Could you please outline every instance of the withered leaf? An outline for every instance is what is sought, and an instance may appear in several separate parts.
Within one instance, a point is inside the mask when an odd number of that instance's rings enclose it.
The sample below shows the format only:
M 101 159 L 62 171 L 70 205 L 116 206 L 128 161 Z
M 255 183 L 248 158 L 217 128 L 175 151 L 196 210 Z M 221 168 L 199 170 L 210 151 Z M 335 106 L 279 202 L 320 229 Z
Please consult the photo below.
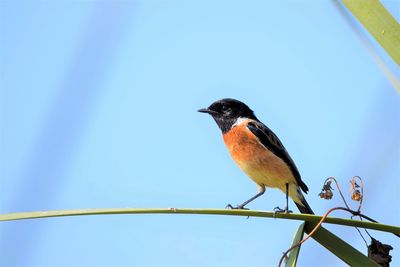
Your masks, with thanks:
M 372 237 L 371 242 L 371 243 L 368 247 L 368 257 L 380 265 L 384 267 L 389 267 L 389 265 L 392 259 L 392 256 L 390 255 L 389 254 L 393 247 L 387 244 L 383 244 L 379 241 L 373 238 Z

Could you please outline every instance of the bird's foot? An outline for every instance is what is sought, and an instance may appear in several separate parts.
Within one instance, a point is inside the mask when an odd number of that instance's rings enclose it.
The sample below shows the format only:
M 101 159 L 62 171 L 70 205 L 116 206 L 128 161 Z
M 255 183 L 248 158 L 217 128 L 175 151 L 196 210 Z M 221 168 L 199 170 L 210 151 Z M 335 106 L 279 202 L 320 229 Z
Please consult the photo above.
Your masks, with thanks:
M 278 207 L 276 207 L 272 210 L 274 210 L 274 217 L 275 217 L 277 213 L 286 213 L 284 214 L 294 213 L 290 210 L 289 210 L 287 206 L 283 209 L 281 209 L 281 208 L 277 206 Z
M 229 204 L 227 204 L 229 205 L 226 205 L 226 209 L 236 209 L 249 210 L 248 208 L 244 208 L 244 205 L 231 206 L 233 205 Z

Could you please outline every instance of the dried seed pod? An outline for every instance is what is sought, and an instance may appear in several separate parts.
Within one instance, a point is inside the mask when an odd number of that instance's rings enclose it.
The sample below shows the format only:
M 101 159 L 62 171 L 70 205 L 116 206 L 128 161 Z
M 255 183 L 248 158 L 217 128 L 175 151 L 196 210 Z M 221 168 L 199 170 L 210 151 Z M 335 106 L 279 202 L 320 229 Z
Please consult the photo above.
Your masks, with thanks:
M 368 257 L 380 265 L 385 267 L 389 267 L 389 263 L 391 262 L 392 258 L 391 254 L 390 256 L 389 254 L 393 247 L 389 245 L 385 244 L 383 244 L 379 241 L 373 238 L 372 237 L 371 242 L 371 243 L 368 247 Z
M 331 186 L 331 181 L 329 180 L 327 181 L 326 181 L 319 195 L 319 197 L 325 199 L 329 200 L 332 199 L 333 195 L 333 191 L 332 193 L 333 188 Z
M 325 196 L 326 194 L 326 199 L 332 199 L 333 195 L 333 192 L 331 190 L 327 190 L 329 191 L 326 191 Z
M 328 190 L 330 191 L 322 192 L 318 195 L 320 196 L 318 197 L 329 200 L 332 199 L 333 195 L 332 191 Z
M 351 196 L 351 199 L 355 201 L 359 201 L 357 202 L 361 201 L 363 196 L 362 196 L 361 192 L 357 189 L 355 190 L 354 191 Z
M 357 176 L 350 180 L 350 187 L 351 199 L 358 202 L 362 201 L 363 197 L 363 191 L 361 186 L 361 192 L 360 189 L 360 185 L 358 185 L 356 181 L 356 177 L 360 179 L 361 183 L 362 182 L 361 178 Z

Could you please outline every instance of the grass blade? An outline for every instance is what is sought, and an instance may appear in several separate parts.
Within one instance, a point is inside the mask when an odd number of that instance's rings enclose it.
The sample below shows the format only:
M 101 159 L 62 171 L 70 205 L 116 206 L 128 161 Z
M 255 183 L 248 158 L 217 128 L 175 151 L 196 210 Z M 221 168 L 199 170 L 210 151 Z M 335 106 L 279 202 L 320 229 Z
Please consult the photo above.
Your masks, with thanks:
M 289 253 L 288 259 L 285 265 L 285 267 L 295 267 L 297 263 L 297 261 L 301 246 L 298 246 Z M 291 246 L 293 246 L 300 242 L 302 239 L 303 238 L 305 225 L 307 223 L 302 223 L 298 228 L 293 238 L 293 240 Z
M 311 237 L 350 266 L 379 267 L 380 265 L 373 261 L 353 247 L 335 235 L 324 228 L 320 227 Z M 308 233 L 313 229 L 313 224 L 306 224 L 305 228 L 305 232 Z M 323 262 L 321 262 L 321 266 L 323 266 Z M 320 260 L 323 261 L 323 259 Z
M 7 214 L 0 214 L 0 221 L 7 221 L 27 219 L 43 218 L 69 216 L 96 215 L 134 214 L 192 214 L 215 215 L 221 215 L 261 217 L 270 218 L 296 220 L 305 221 L 313 223 L 319 223 L 321 216 L 306 214 L 295 214 L 277 213 L 270 211 L 246 210 L 214 209 L 164 208 L 104 208 L 102 209 L 89 209 L 67 210 L 44 211 L 11 213 Z M 324 223 L 336 224 L 340 225 L 353 226 L 398 234 L 400 234 L 400 227 L 378 223 L 363 221 L 346 219 L 331 217 L 327 217 Z
M 368 31 L 380 44 L 398 65 L 400 65 L 400 25 L 378 0 L 342 0 L 343 3 Z

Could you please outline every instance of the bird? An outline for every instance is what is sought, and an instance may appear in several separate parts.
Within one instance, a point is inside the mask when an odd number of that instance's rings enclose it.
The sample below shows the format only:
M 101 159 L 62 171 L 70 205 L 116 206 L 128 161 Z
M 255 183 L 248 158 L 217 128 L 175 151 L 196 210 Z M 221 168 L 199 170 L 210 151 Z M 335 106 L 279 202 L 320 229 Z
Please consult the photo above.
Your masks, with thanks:
M 245 209 L 245 206 L 265 193 L 266 188 L 279 188 L 286 196 L 286 207 L 283 209 L 276 207 L 274 212 L 281 212 L 290 213 L 288 202 L 289 196 L 293 201 L 301 213 L 314 214 L 306 200 L 303 193 L 307 193 L 309 189 L 306 184 L 302 181 L 300 174 L 294 162 L 276 134 L 272 131 L 256 117 L 253 111 L 244 103 L 238 100 L 230 98 L 225 98 L 214 102 L 207 108 L 198 109 L 198 112 L 210 114 L 222 132 L 223 139 L 228 150 L 232 158 L 242 171 L 254 181 L 258 188 L 258 193 L 241 204 L 236 206 L 228 204 L 226 208 L 239 209 Z

